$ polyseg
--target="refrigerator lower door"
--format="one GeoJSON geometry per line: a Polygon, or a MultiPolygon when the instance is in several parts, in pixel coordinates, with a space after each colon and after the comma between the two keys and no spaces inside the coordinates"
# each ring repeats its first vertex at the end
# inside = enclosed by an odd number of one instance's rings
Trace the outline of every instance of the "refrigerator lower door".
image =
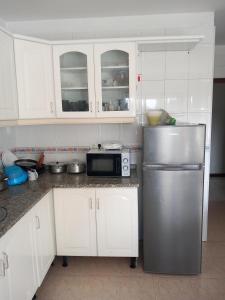
{"type": "Polygon", "coordinates": [[[201,272],[201,246],[202,224],[203,179],[203,170],[181,170],[183,169],[158,170],[144,167],[143,176],[143,193],[144,243],[144,268],[145,272],[172,274],[197,274],[201,272]]]}

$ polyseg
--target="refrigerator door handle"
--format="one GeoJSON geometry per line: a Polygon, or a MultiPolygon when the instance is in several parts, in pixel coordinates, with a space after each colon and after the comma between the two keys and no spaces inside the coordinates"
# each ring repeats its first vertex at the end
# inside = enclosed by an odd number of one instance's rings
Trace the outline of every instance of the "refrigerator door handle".
{"type": "Polygon", "coordinates": [[[143,165],[143,170],[149,170],[147,169],[154,170],[169,170],[176,171],[193,170],[200,170],[204,168],[204,165],[202,164],[183,164],[178,165],[174,164],[156,164],[152,165],[143,165]]]}

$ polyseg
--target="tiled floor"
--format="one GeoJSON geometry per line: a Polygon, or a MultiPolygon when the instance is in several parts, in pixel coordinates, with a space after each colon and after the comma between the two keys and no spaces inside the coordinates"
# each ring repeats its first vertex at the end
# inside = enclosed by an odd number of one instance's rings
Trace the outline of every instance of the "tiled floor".
{"type": "MultiPolygon", "coordinates": [[[[74,257],[69,260],[69,266],[62,269],[59,258],[55,260],[55,264],[48,273],[47,276],[37,294],[39,300],[143,300],[210,300],[225,300],[225,201],[217,201],[214,198],[209,207],[209,229],[208,242],[203,245],[203,271],[201,275],[197,276],[163,276],[144,273],[140,263],[137,269],[130,269],[128,265],[130,260],[122,258],[88,258],[74,257]]],[[[225,179],[218,180],[214,179],[211,182],[211,198],[214,194],[213,189],[219,196],[219,200],[225,199],[225,179]],[[217,189],[220,188],[220,193],[217,189]]]]}

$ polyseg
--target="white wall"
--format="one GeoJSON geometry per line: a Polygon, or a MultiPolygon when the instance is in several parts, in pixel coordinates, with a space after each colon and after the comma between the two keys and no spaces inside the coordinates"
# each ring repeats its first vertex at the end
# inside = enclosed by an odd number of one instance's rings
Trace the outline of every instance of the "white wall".
{"type": "Polygon", "coordinates": [[[225,78],[225,45],[219,45],[215,47],[215,61],[214,74],[214,78],[225,78]]]}

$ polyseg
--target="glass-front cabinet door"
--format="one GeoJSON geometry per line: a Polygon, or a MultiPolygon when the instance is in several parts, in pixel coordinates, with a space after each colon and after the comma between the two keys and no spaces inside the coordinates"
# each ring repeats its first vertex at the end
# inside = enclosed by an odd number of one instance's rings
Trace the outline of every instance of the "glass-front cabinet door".
{"type": "Polygon", "coordinates": [[[121,43],[109,44],[95,44],[95,76],[96,98],[96,106],[97,116],[106,117],[131,117],[135,115],[135,93],[136,89],[135,72],[135,45],[132,43],[121,43]]]}
{"type": "Polygon", "coordinates": [[[54,55],[54,68],[55,82],[56,104],[57,116],[62,117],[72,117],[70,118],[78,117],[82,118],[94,116],[95,95],[94,82],[94,73],[93,50],[93,45],[62,45],[53,47],[54,55]]]}

